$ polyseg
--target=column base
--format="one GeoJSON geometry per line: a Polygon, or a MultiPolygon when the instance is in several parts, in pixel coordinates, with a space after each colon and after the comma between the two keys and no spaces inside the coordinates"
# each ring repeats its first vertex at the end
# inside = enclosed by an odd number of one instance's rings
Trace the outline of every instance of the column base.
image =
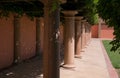
{"type": "Polygon", "coordinates": [[[85,48],[87,48],[89,46],[86,44],[85,48]]]}
{"type": "Polygon", "coordinates": [[[88,41],[87,46],[90,44],[88,41]]]}
{"type": "Polygon", "coordinates": [[[88,41],[88,45],[89,45],[91,41],[88,41]]]}
{"type": "Polygon", "coordinates": [[[85,52],[85,49],[82,49],[81,52],[85,52]]]}
{"type": "Polygon", "coordinates": [[[64,64],[62,67],[67,69],[71,69],[75,68],[75,67],[74,63],[73,65],[68,64],[64,64]]]}
{"type": "Polygon", "coordinates": [[[81,55],[75,55],[75,58],[82,58],[81,55]]]}

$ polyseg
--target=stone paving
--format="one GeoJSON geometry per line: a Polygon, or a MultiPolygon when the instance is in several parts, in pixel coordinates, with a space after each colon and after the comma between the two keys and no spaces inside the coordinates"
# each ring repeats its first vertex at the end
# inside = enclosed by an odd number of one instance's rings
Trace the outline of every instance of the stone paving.
{"type": "Polygon", "coordinates": [[[105,59],[101,45],[101,43],[99,39],[92,39],[89,45],[86,47],[85,52],[81,52],[81,54],[82,58],[75,58],[75,63],[76,67],[73,69],[66,69],[61,67],[60,71],[60,75],[61,77],[59,78],[113,78],[111,77],[110,76],[108,70],[108,69],[105,59]]]}
{"type": "MultiPolygon", "coordinates": [[[[103,46],[101,46],[101,43],[99,39],[92,39],[89,45],[85,48],[85,52],[81,52],[81,53],[82,58],[81,59],[79,58],[75,58],[75,62],[76,68],[72,69],[66,69],[61,67],[60,70],[60,78],[119,78],[116,75],[116,73],[109,62],[106,63],[106,58],[104,52],[106,51],[103,51],[103,46]]],[[[42,59],[37,57],[37,58],[23,62],[23,63],[16,65],[2,71],[0,71],[0,78],[43,78],[42,71],[42,59]]],[[[108,58],[107,60],[109,60],[108,58]]]]}

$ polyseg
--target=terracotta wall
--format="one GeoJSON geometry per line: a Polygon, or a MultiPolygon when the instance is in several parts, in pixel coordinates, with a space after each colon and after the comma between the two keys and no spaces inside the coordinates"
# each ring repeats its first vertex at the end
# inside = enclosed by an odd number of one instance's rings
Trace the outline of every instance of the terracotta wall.
{"type": "MultiPolygon", "coordinates": [[[[14,19],[12,15],[10,16],[12,17],[5,19],[0,19],[0,69],[7,67],[11,65],[12,65],[14,57],[14,19]]],[[[26,16],[23,16],[20,20],[20,54],[19,52],[20,56],[19,54],[21,60],[29,59],[30,58],[36,55],[36,20],[32,20],[26,16]]],[[[43,44],[44,40],[43,42],[44,38],[43,40],[44,32],[43,34],[44,30],[44,23],[42,20],[41,25],[40,31],[41,30],[40,34],[41,38],[40,36],[41,40],[40,38],[41,44],[41,49],[43,49],[43,44]]]]}
{"type": "Polygon", "coordinates": [[[98,38],[98,34],[100,34],[100,38],[111,39],[114,37],[113,32],[114,32],[113,28],[107,28],[109,27],[105,24],[102,24],[101,27],[100,33],[98,32],[99,28],[98,30],[98,25],[96,25],[92,26],[92,38],[98,38]]]}
{"type": "Polygon", "coordinates": [[[31,19],[25,16],[21,18],[20,23],[21,23],[20,30],[20,59],[23,60],[27,59],[31,57],[35,56],[36,52],[36,24],[35,20],[31,20],[31,19]]]}
{"type": "Polygon", "coordinates": [[[92,26],[91,31],[92,29],[92,38],[98,38],[98,25],[93,25],[95,26],[92,26]]]}
{"type": "MultiPolygon", "coordinates": [[[[0,69],[5,68],[11,65],[12,65],[14,57],[14,32],[15,34],[14,29],[14,19],[12,15],[11,17],[6,20],[7,19],[0,19],[0,69]]],[[[20,21],[20,51],[19,55],[20,53],[19,57],[20,55],[20,60],[23,60],[28,59],[34,56],[35,56],[36,52],[36,20],[32,20],[26,16],[25,16],[21,18],[20,21]]],[[[44,19],[39,22],[41,22],[40,25],[40,40],[41,50],[43,50],[44,38],[44,19]]],[[[62,49],[63,41],[63,26],[61,25],[59,29],[60,31],[60,41],[61,47],[62,49]]],[[[62,50],[61,52],[63,52],[62,50]]]]}
{"type": "Polygon", "coordinates": [[[113,32],[114,32],[113,28],[108,28],[108,26],[104,24],[101,26],[101,34],[100,38],[106,38],[110,39],[114,37],[113,32]]]}
{"type": "Polygon", "coordinates": [[[41,52],[43,52],[43,48],[44,40],[44,18],[41,18],[40,25],[40,42],[41,48],[41,52]]]}
{"type": "Polygon", "coordinates": [[[13,54],[14,50],[13,52],[14,48],[14,31],[13,22],[13,18],[12,15],[9,19],[8,17],[7,20],[5,18],[1,19],[0,20],[0,69],[11,65],[13,63],[13,59],[14,53],[13,54]]]}

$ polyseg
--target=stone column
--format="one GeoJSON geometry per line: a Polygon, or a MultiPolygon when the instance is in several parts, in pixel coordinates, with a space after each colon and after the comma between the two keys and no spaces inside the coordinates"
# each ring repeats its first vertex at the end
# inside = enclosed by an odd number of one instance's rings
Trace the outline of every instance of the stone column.
{"type": "Polygon", "coordinates": [[[76,16],[75,19],[75,57],[77,58],[81,58],[80,54],[82,47],[81,48],[82,44],[82,40],[81,37],[82,33],[82,29],[80,28],[82,28],[81,23],[81,19],[84,17],[76,16]]]}
{"type": "Polygon", "coordinates": [[[36,18],[36,55],[39,55],[40,51],[40,18],[36,18]]]}
{"type": "Polygon", "coordinates": [[[91,39],[91,27],[89,23],[88,24],[88,43],[90,43],[91,39]]]}
{"type": "Polygon", "coordinates": [[[102,20],[103,19],[99,18],[98,29],[98,38],[101,38],[101,25],[102,27],[101,23],[102,25],[102,20]]]}
{"type": "Polygon", "coordinates": [[[91,41],[92,34],[91,29],[91,25],[89,23],[89,40],[91,41]]]}
{"type": "Polygon", "coordinates": [[[36,55],[41,55],[43,51],[43,46],[44,40],[43,42],[44,38],[43,39],[44,35],[44,18],[42,17],[37,17],[36,20],[36,55]]]}
{"type": "Polygon", "coordinates": [[[59,67],[60,66],[59,63],[60,65],[59,60],[59,36],[58,32],[60,23],[60,16],[59,3],[57,8],[57,5],[55,10],[51,10],[54,8],[52,7],[54,2],[53,0],[44,0],[44,21],[45,19],[44,24],[44,48],[43,52],[44,50],[43,55],[43,78],[60,78],[60,76],[59,72],[60,74],[59,67]]]}
{"type": "Polygon", "coordinates": [[[75,26],[74,28],[75,22],[75,17],[74,17],[76,13],[77,15],[77,11],[64,11],[62,12],[65,16],[65,20],[64,33],[64,48],[65,46],[64,51],[64,63],[63,67],[66,68],[74,68],[75,67],[74,64],[74,56],[75,48],[74,50],[75,46],[74,48],[75,44],[74,46],[75,40],[75,31],[74,33],[75,29],[75,26]]]}
{"type": "Polygon", "coordinates": [[[14,17],[14,33],[15,31],[14,36],[14,42],[15,40],[14,45],[14,61],[15,63],[19,63],[20,61],[20,19],[19,15],[15,14],[14,17]]]}
{"type": "Polygon", "coordinates": [[[86,22],[86,47],[88,45],[89,37],[89,31],[88,22],[86,22]]]}
{"type": "Polygon", "coordinates": [[[87,41],[87,27],[86,20],[84,22],[85,30],[85,34],[84,38],[85,36],[84,45],[86,49],[87,41]]]}
{"type": "Polygon", "coordinates": [[[85,44],[85,24],[86,20],[82,20],[82,52],[84,52],[85,44]]]}
{"type": "Polygon", "coordinates": [[[90,43],[91,37],[91,27],[89,23],[88,24],[88,43],[90,43]]]}

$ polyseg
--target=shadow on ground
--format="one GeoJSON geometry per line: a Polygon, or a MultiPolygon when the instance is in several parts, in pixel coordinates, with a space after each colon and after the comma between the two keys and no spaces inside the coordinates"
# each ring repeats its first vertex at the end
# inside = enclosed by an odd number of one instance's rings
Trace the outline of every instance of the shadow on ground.
{"type": "Polygon", "coordinates": [[[15,65],[11,67],[0,71],[0,78],[42,78],[40,77],[42,73],[42,58],[38,57],[34,57],[36,58],[33,58],[29,60],[27,60],[19,64],[15,65]]]}
{"type": "MultiPolygon", "coordinates": [[[[42,59],[42,55],[35,57],[31,59],[25,61],[19,64],[15,65],[13,65],[13,66],[0,71],[0,78],[43,78],[42,72],[43,68],[42,63],[43,65],[42,59]]],[[[63,51],[64,53],[63,49],[64,51],[63,46],[61,43],[60,50],[60,64],[62,62],[64,57],[64,54],[63,51]]]]}

